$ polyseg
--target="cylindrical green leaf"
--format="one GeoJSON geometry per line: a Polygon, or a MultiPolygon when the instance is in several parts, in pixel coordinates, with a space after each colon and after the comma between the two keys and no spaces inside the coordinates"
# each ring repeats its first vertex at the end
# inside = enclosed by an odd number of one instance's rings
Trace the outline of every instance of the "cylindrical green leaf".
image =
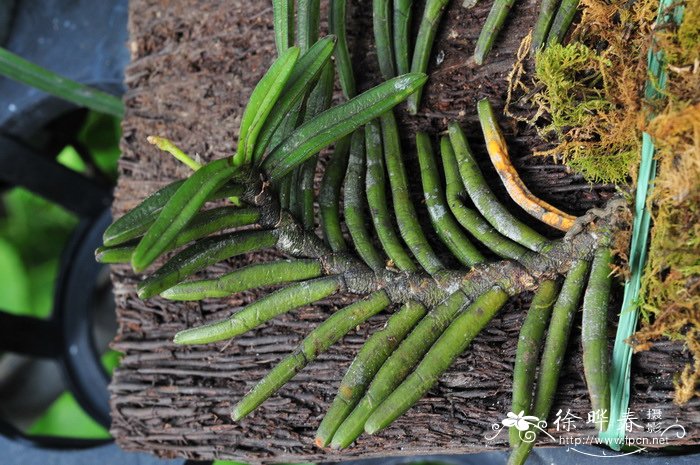
{"type": "MultiPolygon", "coordinates": [[[[560,371],[564,361],[564,357],[574,316],[578,308],[580,299],[584,289],[589,268],[589,262],[580,260],[571,267],[565,279],[553,310],[541,359],[537,384],[532,411],[532,415],[541,420],[545,420],[549,414],[557,388],[560,371]]],[[[508,465],[523,465],[533,447],[535,440],[531,441],[523,441],[512,451],[508,461],[508,465]]]]}
{"type": "Polygon", "coordinates": [[[532,41],[532,50],[537,51],[544,45],[550,29],[555,12],[555,11],[562,0],[543,0],[540,4],[540,9],[537,21],[534,27],[532,41]]]}
{"type": "Polygon", "coordinates": [[[294,284],[271,293],[251,304],[228,318],[197,327],[184,330],[177,333],[173,341],[177,344],[204,344],[228,339],[243,334],[275,317],[292,310],[313,303],[337,292],[341,284],[341,279],[337,277],[326,277],[294,284]]]}
{"type": "MultiPolygon", "coordinates": [[[[315,197],[314,182],[318,156],[316,155],[311,157],[301,165],[300,178],[300,200],[302,204],[299,210],[302,215],[298,217],[301,221],[306,230],[312,230],[314,227],[314,201],[315,197]]],[[[334,68],[331,63],[327,63],[322,72],[319,81],[307,99],[307,103],[305,115],[305,121],[309,121],[324,111],[330,106],[332,98],[334,86],[334,68]]]]}
{"type": "Polygon", "coordinates": [[[0,74],[80,106],[102,113],[108,114],[121,119],[124,115],[124,105],[119,98],[61,76],[26,60],[0,47],[0,74]]]}
{"type": "Polygon", "coordinates": [[[95,251],[95,259],[98,263],[107,264],[112,264],[129,263],[133,252],[135,248],[135,243],[127,243],[121,245],[110,247],[104,246],[98,247],[95,251]]]}
{"type": "Polygon", "coordinates": [[[146,268],[163,253],[196,214],[212,193],[221,188],[238,170],[231,158],[225,158],[208,163],[191,175],[176,191],[167,202],[154,222],[136,247],[131,259],[133,271],[140,272],[146,268]]]}
{"type": "Polygon", "coordinates": [[[300,51],[298,47],[290,47],[281,53],[258,83],[252,93],[241,120],[237,150],[234,159],[238,165],[250,163],[254,157],[254,150],[258,135],[262,129],[265,121],[277,102],[291,74],[298,59],[300,51]]]}
{"type": "Polygon", "coordinates": [[[273,150],[263,163],[263,168],[273,182],[277,181],[323,148],[329,145],[352,132],[356,129],[389,110],[406,98],[425,82],[426,78],[424,74],[410,73],[389,80],[355,97],[347,102],[333,107],[298,128],[282,143],[273,150]]]}
{"type": "Polygon", "coordinates": [[[386,398],[365,422],[365,432],[372,434],[386,427],[416,403],[437,381],[440,375],[446,371],[455,359],[459,355],[466,349],[471,342],[496,314],[508,299],[507,293],[498,288],[494,288],[481,295],[463,312],[454,320],[426,354],[413,373],[404,380],[401,385],[386,398]]]}
{"type": "Polygon", "coordinates": [[[489,249],[501,257],[519,261],[525,257],[536,256],[533,252],[505,237],[500,234],[476,211],[465,206],[461,196],[465,195],[463,182],[459,174],[459,168],[449,137],[442,136],[441,141],[441,152],[446,182],[446,192],[448,205],[458,222],[475,238],[489,249]]]}
{"type": "Polygon", "coordinates": [[[163,291],[160,296],[172,300],[201,300],[207,298],[222,298],[245,290],[313,278],[321,276],[322,268],[318,260],[308,259],[310,260],[285,260],[263,263],[255,263],[236,270],[218,278],[183,282],[163,291]]]}
{"type": "Polygon", "coordinates": [[[381,366],[407,334],[426,313],[425,307],[420,303],[413,301],[409,301],[388,320],[385,327],[371,336],[365,343],[347,371],[340,384],[339,391],[323,419],[316,434],[315,442],[317,446],[324,447],[328,444],[340,425],[353,409],[362,397],[367,387],[381,366]]]}
{"type": "Polygon", "coordinates": [[[298,12],[297,16],[298,26],[298,42],[302,52],[308,50],[313,44],[317,42],[319,36],[320,18],[320,0],[298,0],[298,12]]]}
{"type": "Polygon", "coordinates": [[[336,63],[341,87],[346,98],[350,99],[356,95],[356,85],[350,56],[348,48],[346,29],[346,0],[330,0],[329,31],[333,34],[337,36],[338,40],[335,51],[336,63]]]}
{"type": "Polygon", "coordinates": [[[341,251],[347,248],[342,232],[340,218],[340,192],[347,167],[349,154],[351,137],[347,136],[336,143],[334,151],[327,164],[321,184],[318,200],[322,232],[326,242],[333,251],[341,251]]]}
{"type": "Polygon", "coordinates": [[[421,177],[425,199],[432,225],[443,242],[463,265],[471,266],[484,261],[484,257],[472,244],[466,236],[448,209],[440,181],[438,171],[429,137],[425,133],[420,132],[416,133],[416,143],[421,172],[421,177]]]}
{"type": "Polygon", "coordinates": [[[275,40],[278,54],[279,54],[294,45],[294,0],[273,0],[273,17],[275,36],[275,40]]]}
{"type": "Polygon", "coordinates": [[[397,75],[394,61],[393,42],[392,37],[391,4],[391,0],[372,0],[373,16],[373,28],[377,57],[382,77],[387,80],[397,75]]]}
{"type": "Polygon", "coordinates": [[[471,152],[465,136],[458,124],[454,122],[449,124],[449,135],[459,168],[460,175],[472,201],[480,212],[495,229],[505,236],[522,245],[534,251],[541,251],[550,244],[547,239],[522,222],[516,219],[502,204],[495,196],[486,182],[471,152]]]}
{"type": "Polygon", "coordinates": [[[138,291],[139,298],[147,299],[171,287],[197,272],[209,266],[234,256],[274,246],[277,242],[277,236],[274,231],[243,231],[230,233],[202,240],[185,249],[174,256],[160,268],[139,284],[138,291]]]}
{"type": "Polygon", "coordinates": [[[515,1],[516,0],[495,0],[478,38],[474,53],[475,62],[479,65],[483,64],[484,59],[491,49],[495,40],[503,25],[515,1]]]}
{"type": "Polygon", "coordinates": [[[384,156],[390,184],[394,209],[399,230],[402,237],[416,259],[427,272],[432,275],[444,269],[444,267],[428,242],[422,230],[414,207],[410,199],[408,181],[406,171],[403,163],[397,124],[393,112],[389,111],[381,116],[382,137],[384,144],[384,156]]]}
{"type": "Polygon", "coordinates": [[[388,200],[386,196],[385,174],[381,128],[377,121],[372,121],[366,127],[365,133],[366,151],[366,193],[370,211],[376,232],[384,250],[393,263],[394,266],[403,271],[413,271],[417,269],[409,255],[404,249],[402,243],[394,229],[388,207],[388,200]]]}
{"type": "Polygon", "coordinates": [[[275,147],[277,143],[296,127],[297,123],[303,120],[302,115],[298,115],[303,99],[317,81],[323,70],[330,60],[334,48],[335,36],[328,36],[318,41],[305,53],[297,61],[279,99],[268,115],[257,138],[254,151],[254,159],[256,163],[261,162],[266,149],[275,147]]]}
{"type": "MultiPolygon", "coordinates": [[[[256,223],[260,217],[258,210],[253,208],[237,208],[229,206],[225,206],[199,212],[163,252],[167,252],[190,242],[220,231],[256,223]]],[[[127,245],[123,244],[113,247],[100,247],[96,254],[97,261],[103,263],[129,263],[132,254],[136,247],[136,243],[127,245]]]]}
{"type": "MultiPolygon", "coordinates": [[[[411,72],[417,72],[426,73],[431,52],[435,36],[444,10],[450,0],[427,0],[425,6],[421,20],[416,40],[411,66],[411,72]]],[[[422,92],[422,85],[415,93],[408,98],[407,104],[409,113],[416,114],[419,108],[422,92]]]]}
{"type": "Polygon", "coordinates": [[[382,257],[375,247],[367,227],[365,192],[365,136],[364,131],[361,127],[352,134],[348,165],[344,187],[344,205],[345,221],[357,253],[372,270],[384,269],[385,263],[382,257]]]}
{"type": "Polygon", "coordinates": [[[410,32],[412,16],[413,0],[395,0],[393,3],[393,42],[396,61],[396,69],[398,74],[403,74],[409,72],[411,59],[410,54],[410,48],[411,36],[410,32]]]}
{"type": "MultiPolygon", "coordinates": [[[[605,412],[610,412],[610,354],[608,350],[608,303],[612,281],[611,270],[612,255],[610,250],[606,245],[597,250],[593,260],[589,282],[584,295],[583,306],[582,331],[583,363],[585,376],[591,402],[592,411],[605,412]]],[[[604,422],[600,426],[602,430],[607,430],[607,415],[604,422]]]]}
{"type": "MultiPolygon", "coordinates": [[[[538,289],[533,298],[525,320],[519,333],[513,377],[511,412],[518,414],[523,411],[525,415],[531,415],[531,411],[535,380],[540,353],[544,339],[545,332],[559,289],[558,284],[553,280],[544,280],[540,284],[538,289]]],[[[510,431],[510,447],[516,447],[520,442],[519,430],[511,426],[510,431]]]]}
{"type": "Polygon", "coordinates": [[[114,221],[103,233],[103,242],[105,246],[114,246],[119,245],[137,238],[143,235],[153,223],[165,205],[186,180],[179,180],[171,183],[145,198],[139,205],[128,211],[122,216],[114,221]]]}
{"type": "Polygon", "coordinates": [[[364,430],[365,423],[372,413],[392,392],[412,370],[448,326],[454,318],[468,303],[468,298],[463,292],[457,291],[428,313],[390,356],[378,371],[362,399],[336,431],[331,441],[331,447],[337,449],[348,447],[364,430]]]}
{"type": "Polygon", "coordinates": [[[315,360],[319,354],[324,352],[348,332],[388,306],[390,301],[385,291],[378,291],[355,303],[333,314],[322,323],[307,336],[293,353],[286,357],[277,365],[242,399],[233,407],[231,415],[234,420],[238,421],[250,413],[307,365],[315,360]]]}
{"type": "Polygon", "coordinates": [[[579,0],[562,0],[556,15],[553,20],[547,39],[547,44],[550,45],[561,43],[566,35],[572,23],[579,4],[579,0]]]}

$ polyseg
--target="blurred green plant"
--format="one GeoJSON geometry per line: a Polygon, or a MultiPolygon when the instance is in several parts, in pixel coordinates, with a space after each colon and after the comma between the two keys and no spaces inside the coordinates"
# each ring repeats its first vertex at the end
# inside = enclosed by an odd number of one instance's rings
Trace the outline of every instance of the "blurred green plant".
{"type": "MultiPolygon", "coordinates": [[[[46,318],[50,316],[53,304],[55,283],[58,276],[61,253],[78,222],[78,218],[67,210],[23,188],[16,187],[6,191],[0,197],[0,275],[9,278],[0,280],[0,309],[18,315],[46,318]]],[[[38,435],[55,435],[85,438],[108,438],[110,433],[82,410],[73,396],[68,392],[63,392],[46,411],[26,432],[38,435]]],[[[76,143],[87,149],[92,156],[95,166],[104,177],[115,181],[117,173],[117,161],[120,153],[118,144],[121,134],[119,118],[95,112],[89,112],[76,138],[76,143]]],[[[85,174],[90,170],[73,145],[67,145],[57,156],[56,160],[68,168],[85,174]]],[[[108,350],[102,357],[103,364],[109,373],[117,366],[120,353],[108,350]]]]}

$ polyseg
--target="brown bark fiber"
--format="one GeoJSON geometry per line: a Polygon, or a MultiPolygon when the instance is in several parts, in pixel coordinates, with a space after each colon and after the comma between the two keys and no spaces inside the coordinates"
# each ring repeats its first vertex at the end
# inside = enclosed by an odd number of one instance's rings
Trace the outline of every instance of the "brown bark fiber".
{"type": "MultiPolygon", "coordinates": [[[[125,354],[112,382],[112,434],[123,448],[148,451],[167,457],[236,459],[248,462],[333,461],[361,457],[468,452],[506,446],[507,434],[489,443],[484,438],[509,410],[512,368],[519,330],[531,295],[513,298],[427,396],[390,428],[339,453],[314,447],[313,434],[336,391],[340,377],[369,333],[383,326],[386,316],[382,314],[350,334],[240,424],[229,419],[229,408],[331,311],[355,298],[347,294],[277,319],[255,331],[225,343],[183,348],[170,342],[176,331],[226,316],[257,297],[251,291],[225,299],[178,303],[156,298],[143,303],[135,295],[138,278],[125,265],[112,268],[119,327],[114,347],[125,354]]],[[[189,153],[208,160],[231,154],[235,148],[240,117],[250,92],[275,55],[270,1],[132,0],[130,4],[130,48],[133,60],[126,72],[126,117],[123,123],[121,173],[113,211],[118,217],[147,195],[173,179],[185,177],[189,171],[145,142],[148,135],[167,136],[189,153]]],[[[459,1],[451,2],[440,29],[431,60],[430,78],[419,117],[399,117],[405,128],[406,148],[416,126],[435,134],[445,129],[448,121],[456,119],[462,123],[495,191],[510,207],[496,174],[488,167],[476,120],[475,102],[486,95],[499,108],[505,97],[505,79],[520,40],[535,19],[537,2],[530,0],[517,4],[486,65],[476,68],[469,57],[491,2],[481,2],[466,10],[459,1]]],[[[672,444],[700,444],[700,402],[697,398],[682,408],[672,403],[674,376],[689,359],[677,346],[662,342],[634,357],[632,407],[643,424],[648,408],[659,408],[666,423],[677,418],[688,434],[672,444]]],[[[538,142],[532,132],[501,117],[517,170],[536,195],[574,214],[602,204],[614,191],[608,186],[589,186],[562,166],[528,155],[538,142]]],[[[589,406],[581,364],[580,339],[577,335],[570,345],[553,412],[569,409],[583,419],[571,436],[592,436],[592,425],[584,425],[589,406]]],[[[378,83],[371,34],[370,1],[350,2],[352,47],[361,90],[378,83]]],[[[212,266],[205,275],[216,276],[246,263],[272,256],[268,252],[212,266]]],[[[409,155],[408,167],[418,173],[413,155],[409,155]]],[[[580,318],[574,323],[574,333],[580,333],[580,318]]],[[[611,322],[617,318],[611,305],[611,322]]]]}

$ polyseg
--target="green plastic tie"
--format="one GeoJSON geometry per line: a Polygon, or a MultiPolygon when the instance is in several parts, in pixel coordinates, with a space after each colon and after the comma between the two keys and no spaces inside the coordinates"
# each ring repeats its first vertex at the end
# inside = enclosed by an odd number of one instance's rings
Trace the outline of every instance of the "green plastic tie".
{"type": "MultiPolygon", "coordinates": [[[[648,195],[656,173],[655,147],[651,136],[645,131],[642,135],[642,148],[634,208],[634,218],[629,258],[630,278],[625,282],[624,295],[612,356],[610,389],[611,397],[608,429],[599,433],[599,437],[612,449],[619,451],[624,443],[626,428],[626,421],[630,398],[630,387],[632,348],[626,341],[636,330],[639,312],[639,299],[641,279],[648,252],[647,248],[651,221],[651,215],[646,207],[648,195]]],[[[648,53],[648,69],[649,77],[646,84],[645,98],[649,100],[663,98],[661,91],[665,88],[667,76],[664,50],[655,51],[653,44],[648,53]]],[[[684,6],[676,6],[672,15],[665,13],[673,5],[673,0],[660,0],[656,23],[657,27],[672,20],[678,25],[682,20],[684,6]]]]}

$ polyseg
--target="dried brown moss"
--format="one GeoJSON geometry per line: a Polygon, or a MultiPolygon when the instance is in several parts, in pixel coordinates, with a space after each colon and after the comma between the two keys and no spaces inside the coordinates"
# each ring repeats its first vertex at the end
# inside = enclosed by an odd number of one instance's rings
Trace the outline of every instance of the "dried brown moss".
{"type": "MultiPolygon", "coordinates": [[[[526,37],[511,76],[506,113],[537,127],[542,137],[555,146],[538,154],[556,157],[589,180],[618,183],[625,192],[631,193],[640,153],[642,131],[649,132],[654,139],[659,166],[649,203],[653,218],[648,262],[642,280],[642,325],[632,340],[637,350],[649,349],[654,341],[663,338],[679,341],[694,354],[695,361],[678,375],[676,401],[682,404],[697,394],[700,381],[700,200],[700,0],[674,3],[673,8],[685,6],[683,21],[678,25],[654,26],[658,5],[658,0],[624,1],[581,0],[582,18],[567,45],[550,47],[535,57],[535,65],[529,77],[525,70],[529,45],[526,37]],[[668,77],[665,87],[659,90],[664,97],[653,102],[644,100],[644,90],[649,77],[647,70],[648,49],[651,44],[664,52],[668,65],[668,77]]],[[[630,231],[620,233],[615,242],[620,274],[625,275],[630,231]]]]}
{"type": "Polygon", "coordinates": [[[669,74],[665,92],[667,105],[645,128],[653,136],[659,162],[658,175],[650,198],[653,220],[649,257],[642,282],[642,327],[634,338],[637,351],[651,347],[652,341],[664,338],[682,341],[694,356],[694,363],[687,365],[676,381],[676,402],[684,403],[700,393],[700,277],[700,0],[688,0],[685,6],[685,15],[679,27],[658,32],[658,42],[665,52],[669,65],[669,74]]]}
{"type": "MultiPolygon", "coordinates": [[[[641,145],[641,131],[644,118],[642,91],[646,76],[646,53],[651,35],[651,26],[656,15],[657,2],[649,0],[631,3],[622,1],[581,0],[582,20],[572,34],[572,40],[566,45],[555,45],[537,53],[532,77],[526,79],[521,66],[512,75],[509,103],[528,104],[531,110],[527,116],[517,115],[518,119],[537,126],[542,137],[556,145],[551,149],[535,153],[545,156],[553,156],[590,181],[623,183],[635,173],[641,145]]],[[[515,116],[509,104],[505,109],[515,116]]]]}

